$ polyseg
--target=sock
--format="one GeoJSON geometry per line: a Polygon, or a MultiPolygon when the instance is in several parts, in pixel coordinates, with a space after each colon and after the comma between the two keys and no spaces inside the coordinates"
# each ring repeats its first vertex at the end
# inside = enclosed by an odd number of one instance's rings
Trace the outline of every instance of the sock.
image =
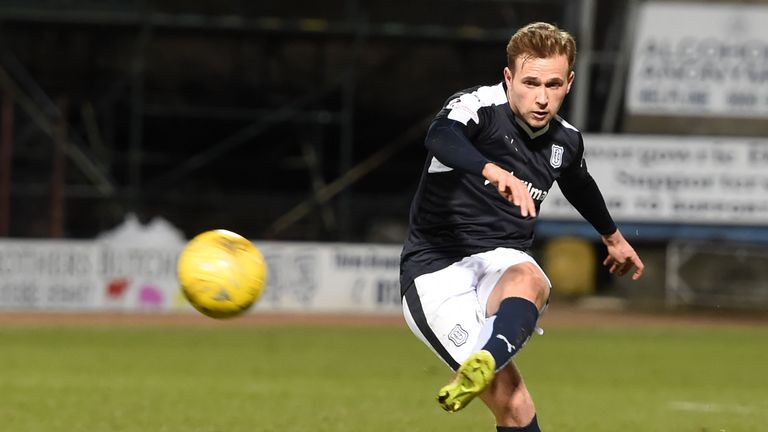
{"type": "Polygon", "coordinates": [[[494,358],[497,371],[501,370],[525,344],[533,332],[539,315],[536,305],[527,299],[516,297],[510,297],[503,300],[500,304],[499,309],[494,318],[490,336],[482,349],[488,351],[494,358]]]}
{"type": "Polygon", "coordinates": [[[537,417],[535,414],[533,418],[529,425],[524,427],[508,427],[496,426],[497,432],[541,432],[537,421],[537,417]]]}

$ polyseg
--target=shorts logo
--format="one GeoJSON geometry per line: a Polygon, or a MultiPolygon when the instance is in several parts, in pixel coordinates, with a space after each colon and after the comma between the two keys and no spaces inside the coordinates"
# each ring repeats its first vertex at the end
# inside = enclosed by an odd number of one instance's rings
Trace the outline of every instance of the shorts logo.
{"type": "Polygon", "coordinates": [[[558,168],[561,166],[564,149],[563,147],[555,144],[552,144],[550,163],[553,168],[558,168]]]}
{"type": "Polygon", "coordinates": [[[465,343],[468,339],[468,335],[467,331],[462,328],[460,324],[456,324],[449,334],[448,333],[448,338],[455,346],[459,347],[465,343]]]}

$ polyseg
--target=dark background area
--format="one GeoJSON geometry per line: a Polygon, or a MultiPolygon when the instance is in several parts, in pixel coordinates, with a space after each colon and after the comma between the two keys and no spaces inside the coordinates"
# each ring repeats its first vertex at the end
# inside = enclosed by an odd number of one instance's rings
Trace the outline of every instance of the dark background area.
{"type": "MultiPolygon", "coordinates": [[[[560,114],[583,132],[745,136],[765,136],[768,130],[764,119],[624,115],[623,95],[633,29],[632,10],[640,1],[581,0],[301,1],[0,0],[0,237],[40,239],[93,238],[120,225],[133,214],[145,223],[163,217],[189,238],[203,231],[223,227],[255,240],[402,243],[408,210],[425,158],[423,140],[428,122],[450,95],[460,89],[501,81],[507,40],[516,29],[532,21],[550,21],[573,33],[578,45],[577,81],[560,114]]],[[[764,261],[746,262],[743,257],[765,257],[761,249],[745,249],[737,243],[768,239],[763,227],[697,226],[684,223],[646,226],[620,225],[645,261],[648,270],[639,285],[611,277],[601,265],[604,249],[593,229],[584,222],[541,221],[533,253],[546,265],[548,256],[565,255],[561,249],[547,249],[563,238],[580,237],[594,253],[572,254],[571,268],[595,274],[597,290],[656,305],[664,298],[668,275],[680,274],[690,285],[711,291],[717,308],[739,301],[748,308],[762,303],[744,289],[759,292],[765,286],[764,261]],[[691,264],[671,263],[669,256],[683,256],[691,264]],[[690,248],[679,241],[714,241],[690,248]],[[716,266],[704,254],[715,251],[716,266]]],[[[574,272],[548,273],[559,287],[574,279],[574,272]]]]}
{"type": "MultiPolygon", "coordinates": [[[[422,143],[427,121],[453,92],[475,85],[499,82],[505,62],[505,43],[517,27],[536,20],[552,21],[579,36],[579,2],[463,0],[412,2],[399,1],[265,2],[229,1],[0,1],[3,97],[14,106],[9,237],[92,237],[119,224],[129,212],[145,220],[161,215],[189,235],[222,226],[252,238],[398,242],[425,155],[422,143]],[[61,171],[53,169],[58,141],[66,154],[61,171]]],[[[597,1],[594,8],[593,46],[581,47],[595,52],[590,74],[589,113],[581,130],[599,132],[624,17],[624,2],[597,1]]],[[[568,119],[571,98],[561,112],[568,119]]]]}

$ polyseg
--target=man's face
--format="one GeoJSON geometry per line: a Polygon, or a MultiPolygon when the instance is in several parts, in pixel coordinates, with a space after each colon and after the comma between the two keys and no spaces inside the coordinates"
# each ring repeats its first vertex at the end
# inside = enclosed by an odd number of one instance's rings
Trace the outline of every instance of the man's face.
{"type": "Polygon", "coordinates": [[[540,58],[520,56],[516,60],[514,76],[507,66],[504,70],[504,77],[506,82],[508,99],[513,112],[533,128],[540,128],[545,126],[558,112],[570,88],[574,78],[574,73],[569,68],[567,58],[564,54],[552,57],[540,58]]]}

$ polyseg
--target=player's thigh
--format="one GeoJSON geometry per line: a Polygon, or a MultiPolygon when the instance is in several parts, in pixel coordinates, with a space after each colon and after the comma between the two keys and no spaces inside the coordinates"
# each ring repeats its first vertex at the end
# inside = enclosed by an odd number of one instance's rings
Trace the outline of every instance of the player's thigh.
{"type": "MultiPolygon", "coordinates": [[[[479,299],[486,307],[486,314],[489,316],[494,314],[498,308],[498,303],[505,298],[511,296],[522,296],[522,292],[531,288],[526,286],[516,287],[513,280],[510,287],[502,287],[501,284],[505,283],[508,278],[514,278],[517,271],[526,279],[526,283],[536,284],[535,290],[540,290],[545,304],[551,283],[541,267],[530,255],[520,250],[505,248],[498,248],[478,255],[485,263],[487,276],[480,280],[477,289],[479,299]],[[520,289],[519,295],[514,295],[514,289],[520,289]]],[[[543,304],[535,298],[539,293],[530,293],[531,300],[538,305],[541,311],[543,304]]]]}

